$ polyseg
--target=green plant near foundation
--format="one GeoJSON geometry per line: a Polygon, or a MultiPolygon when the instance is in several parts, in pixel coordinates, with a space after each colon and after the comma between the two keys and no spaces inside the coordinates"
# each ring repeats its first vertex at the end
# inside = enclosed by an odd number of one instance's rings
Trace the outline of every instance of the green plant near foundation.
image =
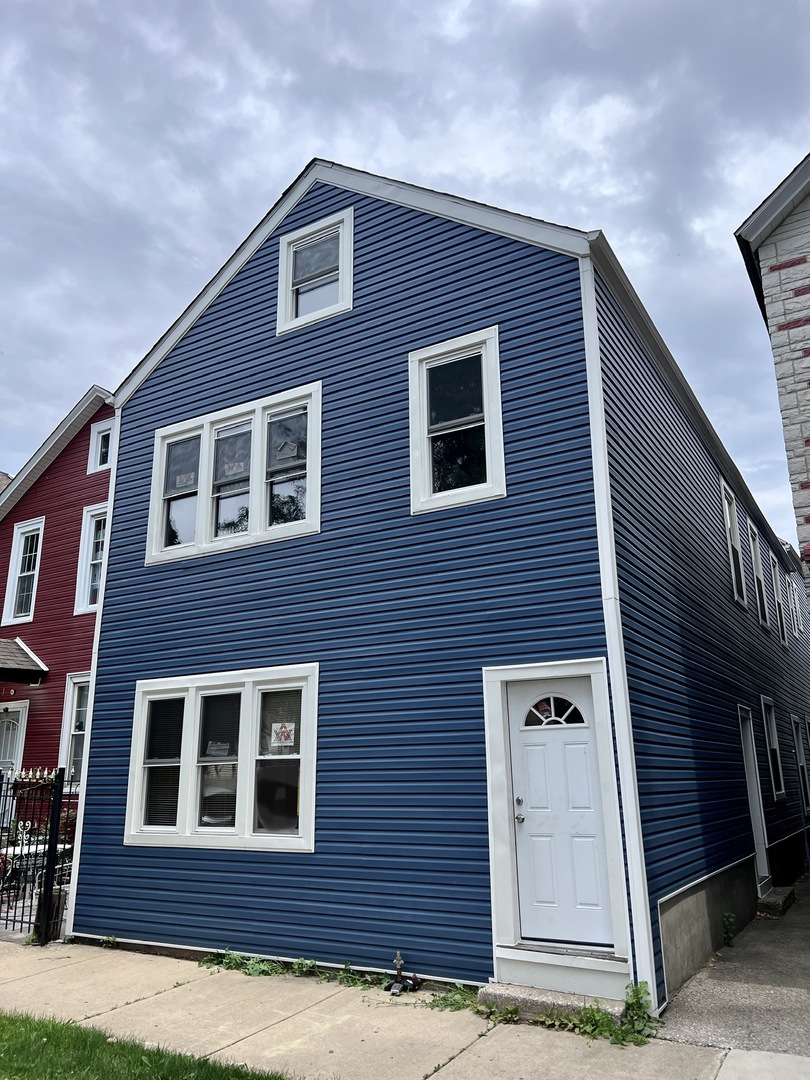
{"type": "Polygon", "coordinates": [[[101,938],[99,943],[102,948],[113,949],[117,948],[117,939],[114,935],[110,935],[101,938]]]}
{"type": "Polygon", "coordinates": [[[552,1011],[534,1019],[533,1022],[549,1028],[574,1032],[590,1039],[604,1038],[617,1045],[644,1045],[657,1031],[659,1023],[649,1012],[650,1005],[649,988],[644,981],[637,985],[628,984],[626,988],[626,1007],[624,1016],[619,1020],[601,1007],[597,1000],[592,1004],[571,1012],[552,1011]]]}
{"type": "Polygon", "coordinates": [[[733,946],[733,940],[736,934],[736,915],[732,912],[725,912],[722,917],[723,940],[725,946],[733,946]]]}
{"type": "Polygon", "coordinates": [[[318,974],[317,964],[315,960],[302,957],[292,962],[291,969],[294,976],[304,977],[318,974]]]}
{"type": "Polygon", "coordinates": [[[459,1011],[467,1009],[477,1012],[479,1008],[477,1000],[477,988],[465,986],[461,983],[456,983],[454,987],[433,991],[431,999],[424,1002],[427,1008],[449,1011],[459,1011]]]}
{"type": "Polygon", "coordinates": [[[200,966],[218,967],[224,970],[236,970],[252,977],[283,975],[287,973],[287,968],[282,964],[276,961],[234,952],[227,950],[223,953],[207,956],[200,961],[200,966]]]}

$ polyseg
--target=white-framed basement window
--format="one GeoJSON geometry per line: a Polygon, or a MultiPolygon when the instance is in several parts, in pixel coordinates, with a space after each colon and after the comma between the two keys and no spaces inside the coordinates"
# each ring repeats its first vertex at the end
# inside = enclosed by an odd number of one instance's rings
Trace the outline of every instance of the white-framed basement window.
{"type": "Polygon", "coordinates": [[[68,674],[66,678],[66,687],[59,761],[61,766],[65,768],[65,777],[67,782],[74,784],[80,783],[83,777],[86,733],[89,719],[88,713],[90,684],[90,672],[75,674],[68,674]]]}
{"type": "Polygon", "coordinates": [[[749,537],[752,566],[756,593],[757,609],[760,622],[763,627],[769,627],[768,607],[766,597],[762,564],[760,537],[753,524],[749,522],[749,537]]]}
{"type": "Polygon", "coordinates": [[[140,681],[136,686],[125,842],[131,844],[314,851],[314,826],[318,664],[306,664],[140,681]]]}
{"type": "Polygon", "coordinates": [[[113,453],[114,418],[110,417],[109,419],[92,424],[90,431],[90,442],[87,471],[89,473],[111,468],[113,453]]]}
{"type": "Polygon", "coordinates": [[[409,353],[409,366],[411,510],[413,514],[502,497],[506,495],[499,364],[498,326],[494,326],[409,353]]]}
{"type": "Polygon", "coordinates": [[[280,540],[320,530],[320,473],[321,383],[317,382],[156,431],[148,535],[147,563],[208,554],[224,549],[280,540]]]}
{"type": "Polygon", "coordinates": [[[722,483],[722,492],[725,526],[732,577],[734,599],[742,604],[746,604],[745,586],[736,500],[732,492],[726,485],[722,483]]]}
{"type": "Polygon", "coordinates": [[[277,311],[277,335],[302,327],[351,309],[353,298],[353,208],[348,209],[281,237],[279,243],[279,269],[277,311]]]}
{"type": "Polygon", "coordinates": [[[77,581],[74,614],[93,612],[97,610],[100,593],[106,546],[107,526],[107,503],[83,508],[83,513],[77,574],[77,581]]]}
{"type": "Polygon", "coordinates": [[[782,644],[787,645],[787,634],[782,583],[783,575],[777,559],[771,552],[770,561],[775,602],[776,621],[778,629],[780,640],[782,644]]]}
{"type": "Polygon", "coordinates": [[[41,517],[27,521],[16,523],[14,527],[2,620],[2,624],[6,625],[29,622],[33,619],[41,557],[45,518],[41,517]]]}
{"type": "Polygon", "coordinates": [[[785,788],[774,706],[773,701],[763,696],[761,700],[762,713],[773,793],[775,798],[780,799],[785,797],[785,788]]]}

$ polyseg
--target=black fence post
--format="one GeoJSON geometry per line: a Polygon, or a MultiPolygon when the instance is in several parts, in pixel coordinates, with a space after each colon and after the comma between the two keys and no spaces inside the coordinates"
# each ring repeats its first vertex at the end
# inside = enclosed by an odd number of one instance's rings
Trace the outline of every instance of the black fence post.
{"type": "Polygon", "coordinates": [[[64,768],[59,768],[53,782],[45,872],[42,888],[41,917],[38,929],[38,944],[44,947],[51,939],[51,923],[53,915],[53,896],[59,847],[59,836],[65,773],[64,768]]]}

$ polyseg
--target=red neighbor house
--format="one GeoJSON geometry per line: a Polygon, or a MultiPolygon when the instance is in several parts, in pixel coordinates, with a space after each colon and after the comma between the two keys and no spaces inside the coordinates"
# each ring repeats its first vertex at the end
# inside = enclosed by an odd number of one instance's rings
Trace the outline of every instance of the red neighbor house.
{"type": "Polygon", "coordinates": [[[67,778],[77,783],[81,778],[89,694],[92,650],[106,546],[109,480],[114,448],[114,415],[108,391],[93,385],[11,482],[0,493],[0,772],[16,774],[22,769],[65,767],[67,778]]]}

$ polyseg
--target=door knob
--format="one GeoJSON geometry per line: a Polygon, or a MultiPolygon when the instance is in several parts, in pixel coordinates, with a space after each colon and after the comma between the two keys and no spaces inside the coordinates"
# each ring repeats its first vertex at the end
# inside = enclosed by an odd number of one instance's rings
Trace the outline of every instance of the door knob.
{"type": "Polygon", "coordinates": [[[516,822],[521,823],[523,823],[525,819],[523,814],[517,814],[515,817],[516,822]]]}

